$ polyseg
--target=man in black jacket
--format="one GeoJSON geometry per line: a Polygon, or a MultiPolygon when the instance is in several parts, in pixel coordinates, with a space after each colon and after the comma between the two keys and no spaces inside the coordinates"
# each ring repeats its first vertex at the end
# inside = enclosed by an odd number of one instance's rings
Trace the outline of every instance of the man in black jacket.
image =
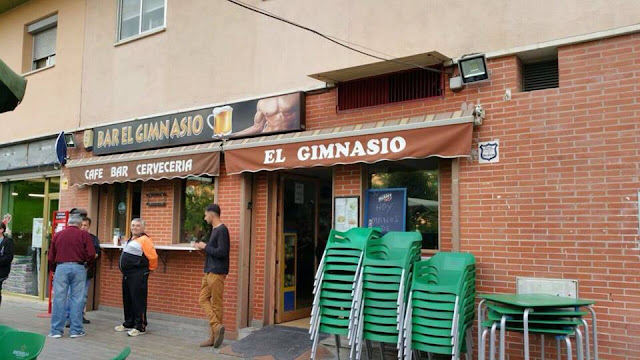
{"type": "Polygon", "coordinates": [[[200,344],[201,347],[212,346],[217,348],[223,343],[225,327],[222,325],[223,313],[223,302],[224,282],[229,271],[229,256],[230,242],[228,229],[220,220],[221,209],[217,204],[213,204],[206,207],[204,220],[213,227],[208,243],[199,242],[194,245],[196,249],[205,250],[206,256],[204,270],[205,275],[202,281],[201,290],[199,301],[201,306],[207,315],[209,321],[211,334],[210,338],[200,344]]]}
{"type": "Polygon", "coordinates": [[[3,283],[8,277],[11,269],[11,265],[14,255],[14,248],[12,239],[5,235],[6,229],[6,224],[2,222],[0,225],[0,305],[2,300],[2,287],[3,283]]]}

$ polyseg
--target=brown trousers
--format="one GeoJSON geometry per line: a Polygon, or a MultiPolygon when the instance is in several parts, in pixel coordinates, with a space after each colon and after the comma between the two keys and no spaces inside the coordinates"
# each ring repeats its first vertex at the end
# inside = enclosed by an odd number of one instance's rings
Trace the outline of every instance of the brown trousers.
{"type": "Polygon", "coordinates": [[[222,326],[223,314],[223,302],[224,282],[226,278],[226,275],[222,275],[210,273],[206,273],[202,279],[201,292],[199,298],[200,305],[207,315],[213,336],[215,335],[218,329],[222,326]]]}

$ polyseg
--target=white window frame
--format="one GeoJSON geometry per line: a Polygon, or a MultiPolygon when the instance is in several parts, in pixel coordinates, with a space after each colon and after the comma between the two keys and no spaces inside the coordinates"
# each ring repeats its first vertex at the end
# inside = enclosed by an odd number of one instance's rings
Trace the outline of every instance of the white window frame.
{"type": "Polygon", "coordinates": [[[142,33],[142,17],[143,3],[145,0],[140,0],[138,34],[130,36],[126,38],[121,38],[122,16],[123,0],[117,0],[117,13],[116,36],[116,44],[126,42],[140,38],[149,35],[162,31],[166,29],[167,23],[167,0],[164,0],[164,4],[163,25],[152,29],[147,30],[142,33]]]}
{"type": "Polygon", "coordinates": [[[56,60],[58,36],[57,37],[58,17],[57,13],[30,24],[27,27],[27,32],[32,37],[31,44],[31,64],[30,71],[27,73],[44,69],[55,65],[56,60]],[[54,49],[54,53],[45,58],[35,59],[35,38],[38,34],[55,28],[56,38],[54,49]],[[46,60],[45,66],[40,68],[35,68],[37,60],[47,59],[46,60]]]}

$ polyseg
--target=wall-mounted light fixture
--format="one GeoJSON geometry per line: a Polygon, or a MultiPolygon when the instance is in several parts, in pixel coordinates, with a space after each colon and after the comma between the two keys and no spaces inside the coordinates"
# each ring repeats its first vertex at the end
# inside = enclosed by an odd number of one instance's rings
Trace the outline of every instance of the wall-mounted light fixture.
{"type": "Polygon", "coordinates": [[[485,81],[489,80],[489,73],[487,67],[485,54],[475,54],[464,56],[458,60],[458,64],[460,75],[462,79],[462,84],[467,84],[475,82],[485,81]]]}
{"type": "Polygon", "coordinates": [[[64,138],[65,136],[65,143],[67,148],[75,148],[76,144],[75,143],[74,137],[72,133],[65,133],[64,138]]]}
{"type": "Polygon", "coordinates": [[[455,92],[461,91],[464,86],[465,85],[476,82],[489,81],[489,71],[487,67],[485,54],[473,54],[471,55],[465,55],[457,61],[460,76],[450,77],[449,81],[450,89],[455,92]]]}

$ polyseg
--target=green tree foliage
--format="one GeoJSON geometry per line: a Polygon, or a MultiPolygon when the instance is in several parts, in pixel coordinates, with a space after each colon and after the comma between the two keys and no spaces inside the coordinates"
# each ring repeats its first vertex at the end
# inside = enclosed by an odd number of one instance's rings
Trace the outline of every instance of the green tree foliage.
{"type": "Polygon", "coordinates": [[[213,183],[209,183],[189,180],[186,184],[184,194],[184,212],[182,237],[181,242],[198,241],[208,241],[208,235],[211,230],[211,226],[204,221],[204,211],[208,205],[214,203],[215,195],[213,183]]]}

